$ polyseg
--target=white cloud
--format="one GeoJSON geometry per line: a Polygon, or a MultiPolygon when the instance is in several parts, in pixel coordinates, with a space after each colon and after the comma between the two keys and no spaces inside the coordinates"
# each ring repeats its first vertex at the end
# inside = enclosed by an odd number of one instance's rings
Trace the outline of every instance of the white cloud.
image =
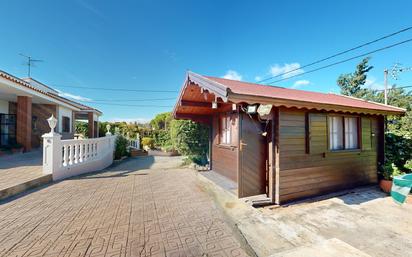
{"type": "Polygon", "coordinates": [[[297,82],[296,80],[292,86],[292,88],[299,88],[299,87],[311,84],[312,83],[308,80],[297,80],[297,82]]]}
{"type": "Polygon", "coordinates": [[[262,78],[261,76],[255,76],[255,81],[259,81],[263,79],[262,78]]]}
{"type": "Polygon", "coordinates": [[[242,80],[242,76],[237,72],[233,70],[228,70],[224,76],[222,78],[234,80],[238,80],[240,81],[242,80]]]}
{"type": "Polygon", "coordinates": [[[272,76],[276,76],[281,75],[282,78],[288,78],[294,75],[300,74],[304,72],[304,70],[300,68],[302,66],[298,63],[288,63],[290,64],[285,63],[282,67],[278,64],[272,65],[269,72],[272,76]]]}
{"type": "Polygon", "coordinates": [[[58,95],[62,97],[64,97],[75,100],[79,101],[88,102],[92,101],[92,99],[90,98],[83,97],[78,95],[74,95],[69,93],[58,90],[56,91],[58,91],[58,95]]]}

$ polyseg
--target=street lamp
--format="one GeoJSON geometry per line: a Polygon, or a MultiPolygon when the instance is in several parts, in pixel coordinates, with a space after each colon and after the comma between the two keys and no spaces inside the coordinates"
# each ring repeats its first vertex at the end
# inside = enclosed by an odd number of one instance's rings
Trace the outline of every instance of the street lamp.
{"type": "Polygon", "coordinates": [[[54,116],[53,113],[51,117],[47,119],[48,124],[51,129],[50,133],[53,134],[54,134],[54,130],[57,124],[57,120],[54,116]]]}

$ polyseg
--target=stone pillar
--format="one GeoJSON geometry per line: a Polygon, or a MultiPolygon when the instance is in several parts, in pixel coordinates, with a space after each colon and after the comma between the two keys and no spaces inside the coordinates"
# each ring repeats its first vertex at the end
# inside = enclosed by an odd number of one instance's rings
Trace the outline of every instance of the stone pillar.
{"type": "Polygon", "coordinates": [[[94,138],[94,121],[93,112],[88,112],[88,137],[90,138],[94,138]]]}
{"type": "Polygon", "coordinates": [[[16,115],[17,113],[16,135],[17,143],[21,144],[24,148],[25,153],[26,152],[32,149],[31,139],[32,141],[32,101],[31,97],[23,96],[17,96],[17,106],[16,115]]]}
{"type": "Polygon", "coordinates": [[[61,151],[58,150],[61,149],[61,135],[57,133],[47,133],[42,136],[43,138],[43,174],[53,174],[53,172],[57,170],[62,160],[61,151]]]}
{"type": "Polygon", "coordinates": [[[57,119],[53,115],[47,120],[51,130],[47,133],[42,136],[43,140],[43,174],[52,174],[58,170],[59,166],[62,162],[61,141],[61,135],[54,131],[57,124],[57,119]]]}

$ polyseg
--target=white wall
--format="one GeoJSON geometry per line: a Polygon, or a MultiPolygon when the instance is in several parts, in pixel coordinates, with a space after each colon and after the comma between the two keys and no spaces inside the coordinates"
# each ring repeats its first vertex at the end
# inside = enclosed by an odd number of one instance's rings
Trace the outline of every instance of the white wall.
{"type": "Polygon", "coordinates": [[[99,138],[85,139],[79,140],[75,139],[67,140],[61,140],[61,135],[51,134],[45,134],[43,144],[43,174],[52,174],[54,181],[90,172],[101,170],[112,164],[116,137],[112,135],[99,138]],[[67,150],[70,149],[78,149],[76,150],[67,150]]]}
{"type": "Polygon", "coordinates": [[[72,110],[69,109],[61,106],[59,106],[58,111],[58,130],[56,130],[60,133],[62,133],[62,124],[63,116],[69,117],[70,119],[70,134],[72,131],[72,122],[73,124],[72,117],[72,110]]]}
{"type": "Polygon", "coordinates": [[[9,102],[4,100],[0,100],[0,113],[7,114],[9,113],[9,102]]]}

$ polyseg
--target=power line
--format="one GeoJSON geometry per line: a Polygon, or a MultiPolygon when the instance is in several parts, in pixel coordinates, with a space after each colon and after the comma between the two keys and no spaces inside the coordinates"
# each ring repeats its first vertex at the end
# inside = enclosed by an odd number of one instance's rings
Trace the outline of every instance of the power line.
{"type": "Polygon", "coordinates": [[[137,89],[119,88],[110,88],[92,87],[73,86],[61,85],[52,85],[56,87],[71,88],[85,89],[94,90],[113,91],[138,92],[144,92],[163,93],[176,93],[180,91],[170,90],[155,90],[137,89]]]}
{"type": "Polygon", "coordinates": [[[101,99],[83,100],[77,100],[77,101],[89,103],[107,102],[132,102],[137,101],[141,102],[156,101],[174,100],[177,99],[174,97],[170,97],[172,98],[159,98],[141,99],[101,99]]]}
{"type": "Polygon", "coordinates": [[[269,85],[295,77],[300,76],[306,74],[312,73],[326,68],[347,62],[358,58],[362,57],[378,52],[395,47],[396,46],[407,43],[412,41],[412,37],[411,39],[406,40],[387,46],[381,48],[362,54],[349,58],[336,62],[330,64],[311,70],[301,73],[285,78],[281,79],[268,83],[267,84],[269,85]]]}
{"type": "MultiPolygon", "coordinates": [[[[142,107],[159,108],[173,108],[173,106],[151,105],[141,105],[125,104],[109,103],[96,103],[94,104],[105,105],[117,106],[134,107],[142,107]]],[[[92,101],[91,103],[93,103],[92,101]]]]}
{"type": "Polygon", "coordinates": [[[385,39],[396,35],[412,29],[412,26],[384,36],[374,40],[368,42],[337,53],[332,55],[302,66],[280,74],[261,80],[256,83],[261,83],[268,80],[282,76],[286,75],[304,68],[309,67],[333,58],[347,53],[358,49],[369,45],[380,41],[385,39]]]}
{"type": "MultiPolygon", "coordinates": [[[[412,88],[412,86],[407,86],[395,87],[397,86],[389,88],[387,89],[390,90],[401,89],[408,88],[412,88]]],[[[384,89],[377,89],[374,91],[384,91],[384,89]]]]}

